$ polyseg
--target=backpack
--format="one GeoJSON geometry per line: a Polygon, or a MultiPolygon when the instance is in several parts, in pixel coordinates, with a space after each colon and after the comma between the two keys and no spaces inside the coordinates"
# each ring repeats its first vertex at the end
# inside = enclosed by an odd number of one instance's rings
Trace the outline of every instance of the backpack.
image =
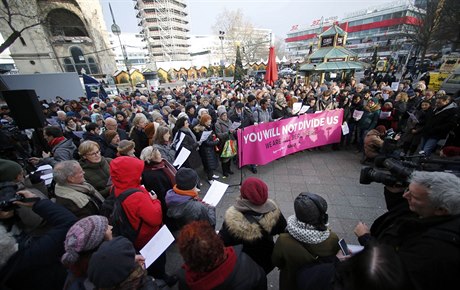
{"type": "Polygon", "coordinates": [[[139,191],[139,189],[129,189],[123,192],[116,198],[114,194],[112,189],[110,196],[105,200],[103,205],[102,212],[109,220],[109,224],[112,225],[112,232],[114,236],[121,236],[125,237],[134,243],[139,233],[143,223],[143,220],[141,219],[137,229],[133,228],[122,206],[123,201],[127,198],[132,194],[139,191]],[[109,216],[106,215],[110,212],[109,216]]]}

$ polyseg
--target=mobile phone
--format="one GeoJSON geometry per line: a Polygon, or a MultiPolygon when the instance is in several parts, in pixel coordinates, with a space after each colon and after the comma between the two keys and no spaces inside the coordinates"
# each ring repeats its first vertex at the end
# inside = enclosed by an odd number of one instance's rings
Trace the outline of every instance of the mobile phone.
{"type": "Polygon", "coordinates": [[[340,239],[338,243],[344,256],[347,256],[351,254],[347,245],[344,239],[342,239],[344,238],[340,239]]]}

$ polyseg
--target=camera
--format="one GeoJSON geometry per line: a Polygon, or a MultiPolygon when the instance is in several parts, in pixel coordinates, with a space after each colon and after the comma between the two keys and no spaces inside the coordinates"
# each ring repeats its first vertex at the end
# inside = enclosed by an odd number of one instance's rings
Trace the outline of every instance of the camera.
{"type": "Polygon", "coordinates": [[[16,193],[18,188],[16,184],[13,182],[3,182],[1,183],[0,184],[0,211],[10,211],[18,207],[12,202],[19,201],[23,201],[25,196],[19,195],[16,193]]]}
{"type": "Polygon", "coordinates": [[[360,174],[360,184],[369,184],[373,182],[381,183],[388,186],[392,186],[396,185],[407,186],[409,185],[409,177],[415,170],[422,171],[439,171],[448,172],[460,177],[460,161],[455,161],[439,159],[433,159],[422,156],[407,156],[403,158],[401,157],[398,158],[394,157],[387,158],[383,157],[377,157],[374,162],[376,167],[383,167],[385,171],[375,169],[368,166],[362,168],[360,174]]]}

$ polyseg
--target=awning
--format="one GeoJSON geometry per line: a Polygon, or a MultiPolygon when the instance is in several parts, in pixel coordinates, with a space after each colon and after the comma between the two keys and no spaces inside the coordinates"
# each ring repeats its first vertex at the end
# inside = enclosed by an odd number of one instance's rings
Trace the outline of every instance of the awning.
{"type": "Polygon", "coordinates": [[[299,70],[302,71],[327,71],[348,70],[359,70],[363,69],[369,65],[367,64],[362,62],[354,61],[348,61],[344,62],[331,62],[312,64],[314,63],[306,64],[302,65],[299,70]]]}

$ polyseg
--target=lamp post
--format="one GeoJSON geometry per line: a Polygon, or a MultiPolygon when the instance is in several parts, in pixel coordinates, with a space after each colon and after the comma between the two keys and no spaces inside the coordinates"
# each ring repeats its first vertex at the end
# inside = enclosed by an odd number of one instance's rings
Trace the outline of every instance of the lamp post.
{"type": "Polygon", "coordinates": [[[113,24],[111,26],[111,30],[113,34],[115,34],[118,38],[119,42],[122,52],[124,63],[128,74],[128,78],[130,86],[132,91],[134,91],[134,90],[130,73],[128,58],[125,46],[123,45],[122,44],[120,37],[121,31],[120,27],[116,24],[112,9],[110,4],[109,2],[109,6],[111,14],[113,20],[113,24]]]}
{"type": "Polygon", "coordinates": [[[222,76],[225,77],[225,65],[224,52],[223,43],[225,32],[223,31],[219,31],[219,38],[221,42],[221,59],[220,63],[222,68],[222,76]]]}

